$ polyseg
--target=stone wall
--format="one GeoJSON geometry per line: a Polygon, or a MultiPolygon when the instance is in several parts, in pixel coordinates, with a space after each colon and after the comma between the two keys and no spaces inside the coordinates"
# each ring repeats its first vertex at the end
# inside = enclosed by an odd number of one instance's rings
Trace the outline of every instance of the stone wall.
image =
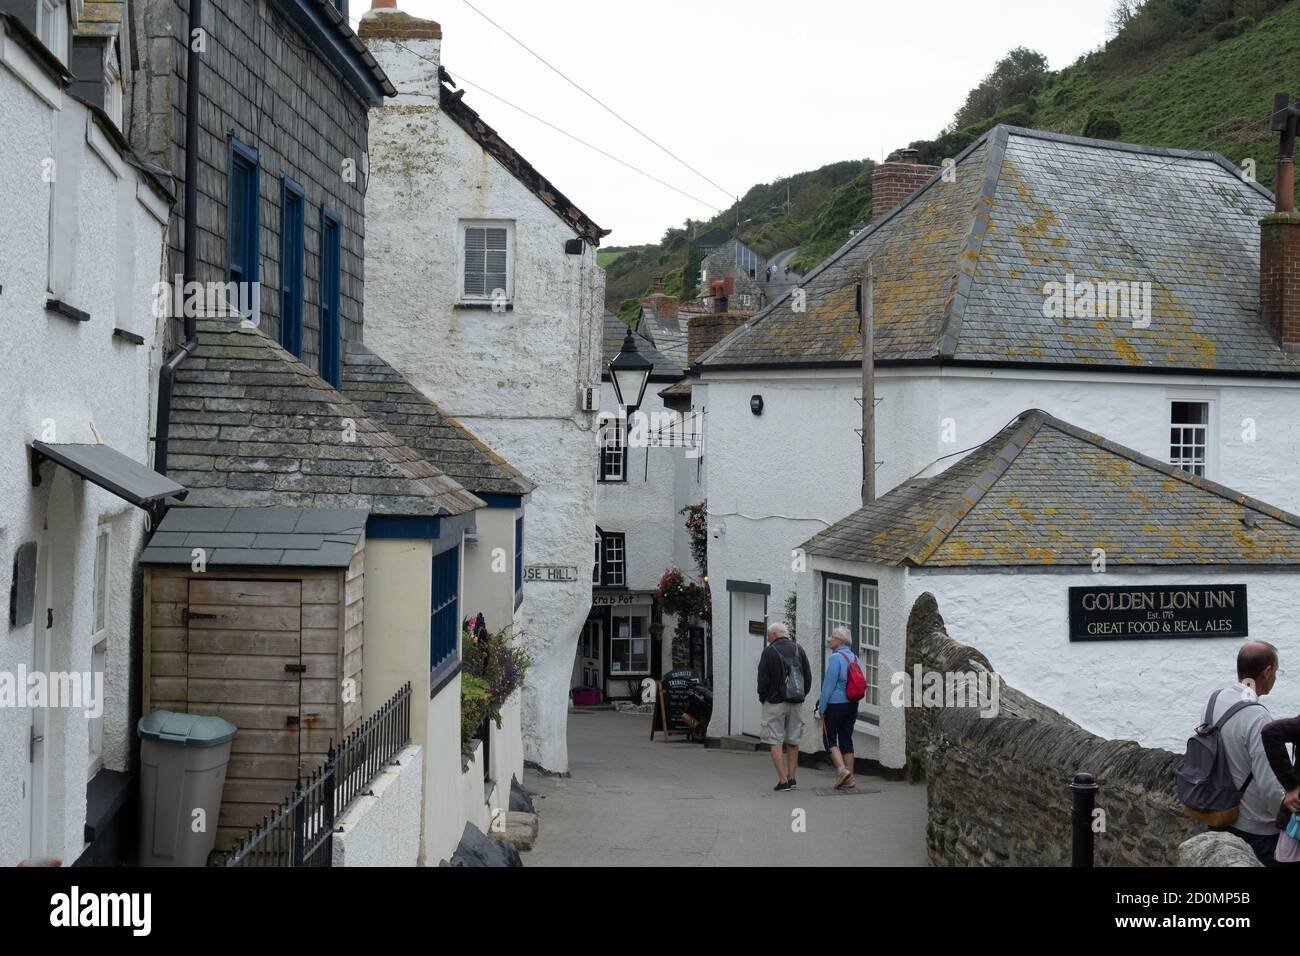
{"type": "MultiPolygon", "coordinates": [[[[1177,865],[1179,845],[1204,829],[1181,812],[1173,792],[1173,773],[1178,756],[1166,750],[1144,748],[1134,742],[1109,740],[1090,734],[1060,714],[1001,682],[998,715],[983,717],[975,707],[910,707],[906,709],[907,775],[914,782],[926,780],[928,801],[927,846],[931,865],[1067,866],[1071,856],[1071,796],[1068,786],[1077,772],[1092,773],[1100,787],[1096,805],[1104,811],[1104,831],[1096,834],[1097,865],[1177,865]]],[[[926,592],[915,602],[908,620],[906,667],[910,675],[918,664],[925,672],[986,674],[1000,681],[988,660],[978,651],[948,636],[934,596],[926,592]]]]}

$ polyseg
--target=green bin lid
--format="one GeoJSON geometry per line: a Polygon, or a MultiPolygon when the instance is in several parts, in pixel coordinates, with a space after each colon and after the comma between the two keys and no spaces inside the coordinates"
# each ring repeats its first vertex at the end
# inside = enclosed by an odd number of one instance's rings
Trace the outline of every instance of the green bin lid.
{"type": "Polygon", "coordinates": [[[166,742],[195,747],[211,747],[225,743],[235,736],[238,727],[223,718],[212,715],[199,715],[160,710],[141,718],[138,725],[139,736],[143,739],[166,742]]]}

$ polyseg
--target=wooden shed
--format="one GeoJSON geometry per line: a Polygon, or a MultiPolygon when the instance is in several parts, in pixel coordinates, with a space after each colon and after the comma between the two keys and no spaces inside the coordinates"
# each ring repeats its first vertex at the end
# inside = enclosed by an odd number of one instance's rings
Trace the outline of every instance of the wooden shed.
{"type": "Polygon", "coordinates": [[[237,726],[218,822],[217,847],[226,848],[284,799],[301,777],[323,762],[331,744],[339,742],[361,719],[364,544],[367,508],[171,508],[141,555],[144,588],[143,713],[161,709],[223,716],[237,726]]]}

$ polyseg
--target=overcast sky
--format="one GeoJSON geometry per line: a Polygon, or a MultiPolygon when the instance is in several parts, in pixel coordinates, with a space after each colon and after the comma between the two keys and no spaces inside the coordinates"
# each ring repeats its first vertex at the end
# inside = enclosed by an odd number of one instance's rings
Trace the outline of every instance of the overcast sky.
{"type": "MultiPolygon", "coordinates": [[[[599,225],[612,230],[606,246],[658,241],[666,227],[712,216],[753,185],[843,159],[879,158],[912,140],[932,137],[948,123],[967,93],[1009,49],[1022,45],[1042,52],[1055,70],[1103,42],[1113,0],[830,0],[722,2],[715,0],[565,0],[397,0],[406,13],[437,20],[443,27],[442,62],[448,70],[695,197],[688,198],[608,159],[467,84],[466,101],[510,143],[599,225]],[[469,7],[470,2],[615,111],[720,186],[721,190],[682,166],[567,83],[469,7]]],[[[367,8],[370,0],[351,0],[354,20],[367,8]]]]}

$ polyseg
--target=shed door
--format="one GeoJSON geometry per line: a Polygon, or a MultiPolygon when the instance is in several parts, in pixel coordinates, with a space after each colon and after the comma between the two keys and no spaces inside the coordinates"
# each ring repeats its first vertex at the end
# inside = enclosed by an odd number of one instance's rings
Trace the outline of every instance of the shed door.
{"type": "Polygon", "coordinates": [[[189,583],[187,704],[190,713],[216,714],[229,720],[240,729],[233,742],[218,828],[219,846],[230,836],[241,836],[287,796],[299,778],[300,760],[302,653],[302,582],[296,581],[257,580],[253,581],[191,579],[189,583]]]}

